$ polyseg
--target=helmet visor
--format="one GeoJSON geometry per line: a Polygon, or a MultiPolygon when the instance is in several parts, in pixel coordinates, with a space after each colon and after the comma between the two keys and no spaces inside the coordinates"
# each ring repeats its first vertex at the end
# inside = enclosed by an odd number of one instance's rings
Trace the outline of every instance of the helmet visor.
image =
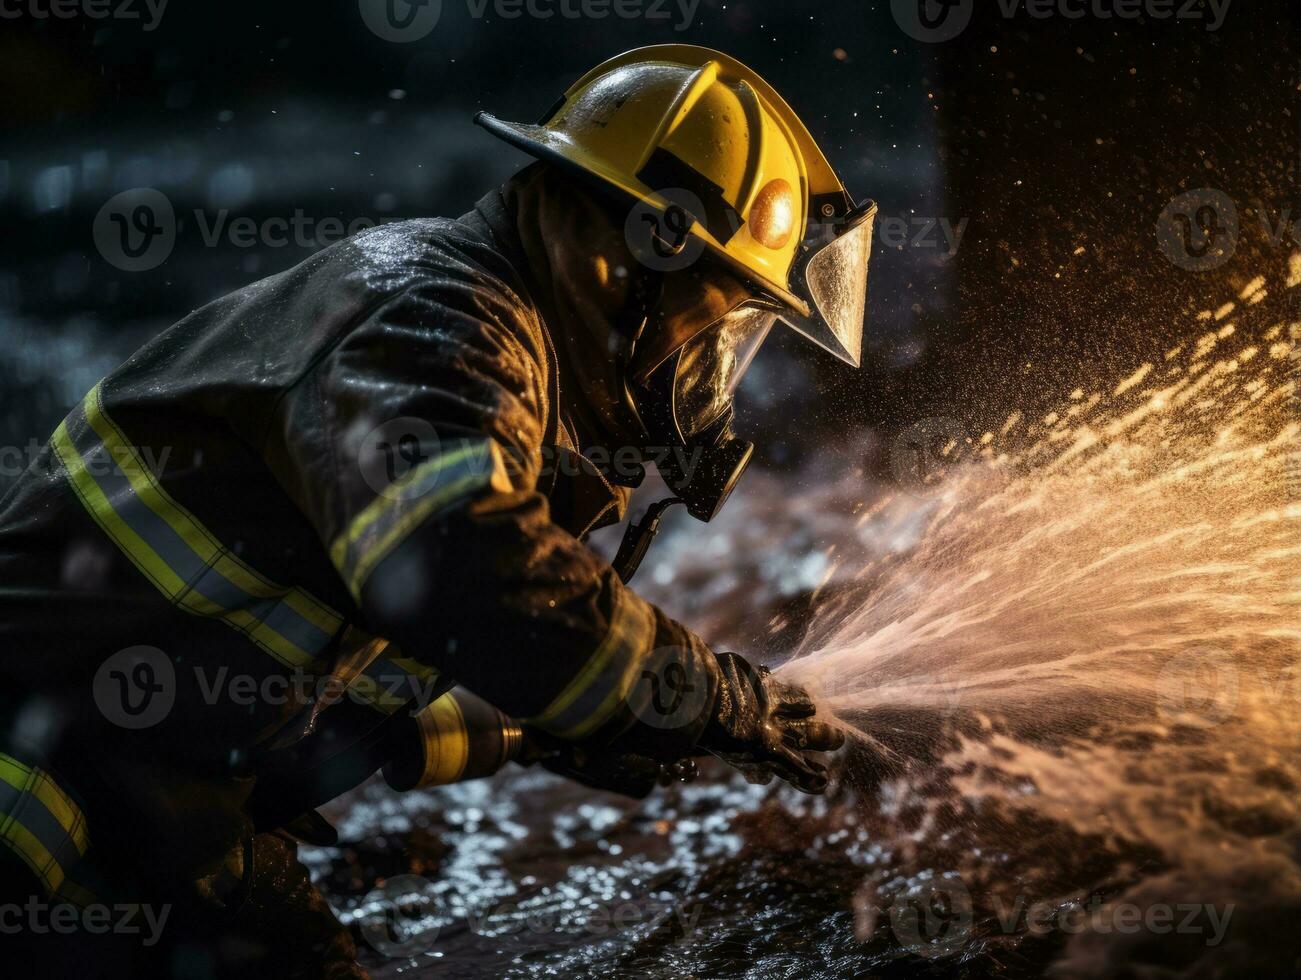
{"type": "Polygon", "coordinates": [[[727,313],[683,347],[677,361],[674,383],[674,414],[680,433],[688,439],[707,428],[729,408],[736,389],[778,316],[772,310],[750,305],[744,305],[727,313]]]}
{"type": "Polygon", "coordinates": [[[787,310],[782,311],[782,318],[799,332],[843,361],[857,367],[860,361],[866,308],[867,280],[876,205],[869,205],[852,217],[848,225],[825,244],[826,226],[803,246],[808,255],[807,260],[792,271],[792,278],[811,302],[811,314],[806,317],[787,310]]]}

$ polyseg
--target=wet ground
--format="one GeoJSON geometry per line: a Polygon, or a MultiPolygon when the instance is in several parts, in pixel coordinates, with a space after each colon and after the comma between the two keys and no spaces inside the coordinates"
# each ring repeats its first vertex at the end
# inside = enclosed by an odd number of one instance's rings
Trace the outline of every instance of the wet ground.
{"type": "MultiPolygon", "coordinates": [[[[1160,851],[1098,826],[1096,833],[1078,831],[1015,803],[1034,794],[1033,785],[1010,787],[1006,803],[966,799],[955,787],[971,772],[938,765],[876,781],[859,751],[823,799],[781,788],[751,786],[722,768],[707,766],[700,782],[661,789],[641,803],[585,789],[540,771],[512,768],[489,780],[400,795],[372,783],[336,804],[332,814],[342,834],[341,847],[305,850],[304,857],[359,940],[362,961],[375,977],[756,978],[1123,976],[1285,976],[1301,951],[1288,925],[1299,906],[1286,884],[1296,868],[1254,869],[1242,862],[1231,887],[1187,876],[1160,851]],[[1140,925],[1122,919],[1125,909],[1136,909],[1140,925]]],[[[1252,815],[1242,811],[1234,829],[1263,842],[1281,829],[1238,826],[1252,815]]]]}
{"type": "MultiPolygon", "coordinates": [[[[827,798],[811,798],[783,788],[750,786],[720,767],[708,767],[699,783],[662,789],[641,803],[585,789],[541,772],[513,768],[489,780],[399,796],[374,783],[338,804],[335,814],[345,845],[304,854],[359,939],[364,962],[376,977],[816,977],[1038,975],[1060,949],[1064,935],[1033,936],[1020,924],[1004,930],[986,910],[954,903],[935,885],[991,826],[973,818],[970,832],[949,833],[927,846],[930,861],[916,852],[930,822],[903,801],[835,785],[827,798]]],[[[1041,858],[1034,869],[1016,869],[1011,854],[992,859],[1030,888],[1050,892],[1043,875],[1103,878],[1117,867],[1115,852],[1087,859],[1089,875],[1081,875],[1081,849],[1062,846],[1061,838],[1044,839],[1045,852],[1074,855],[1067,868],[1041,858]]]]}

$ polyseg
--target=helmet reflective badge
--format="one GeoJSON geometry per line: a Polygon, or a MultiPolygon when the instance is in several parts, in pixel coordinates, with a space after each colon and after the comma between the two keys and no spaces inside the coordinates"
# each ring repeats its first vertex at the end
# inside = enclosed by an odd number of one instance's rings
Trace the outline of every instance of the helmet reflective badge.
{"type": "Polygon", "coordinates": [[[575,83],[539,125],[505,122],[481,111],[474,120],[495,135],[533,155],[594,176],[660,215],[668,228],[684,214],[687,234],[772,302],[773,312],[801,333],[851,366],[860,361],[874,203],[856,205],[799,118],[758,74],[721,52],[690,45],[658,45],[630,51],[601,64],[575,83]]]}

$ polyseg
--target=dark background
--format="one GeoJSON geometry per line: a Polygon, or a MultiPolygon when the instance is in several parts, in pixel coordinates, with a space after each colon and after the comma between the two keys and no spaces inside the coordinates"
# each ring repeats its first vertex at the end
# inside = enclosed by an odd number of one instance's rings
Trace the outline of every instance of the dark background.
{"type": "Polygon", "coordinates": [[[801,114],[855,195],[878,199],[883,216],[916,217],[903,247],[876,241],[865,364],[857,374],[785,335],[769,345],[747,383],[742,416],[769,466],[788,467],[844,428],[884,433],[937,412],[978,432],[1006,414],[1155,350],[1186,327],[1189,312],[1212,306],[1256,275],[1283,270],[1289,249],[1271,244],[1260,223],[1295,214],[1298,137],[1292,3],[1234,0],[1218,32],[1201,20],[1003,17],[993,0],[978,2],[970,25],[958,38],[938,45],[915,42],[895,23],[889,3],[856,0],[810,3],[702,0],[689,27],[679,31],[680,7],[667,5],[668,19],[474,18],[464,0],[446,0],[433,33],[410,45],[383,41],[364,25],[356,2],[183,4],[173,0],[152,32],[140,21],[6,17],[0,31],[0,443],[20,447],[45,438],[69,405],[148,336],[215,296],[301,261],[311,248],[207,246],[191,214],[292,218],[381,219],[462,212],[525,159],[469,123],[478,107],[514,119],[536,119],[574,78],[613,53],[647,43],[688,42],[722,48],[762,72],[801,114]],[[102,204],[117,192],[145,185],[165,192],[181,218],[176,247],[163,266],[140,274],[118,271],[95,250],[91,226],[102,204]],[[1205,186],[1225,191],[1240,208],[1242,231],[1233,259],[1212,274],[1178,268],[1157,248],[1156,221],[1173,194],[1205,186]],[[912,242],[926,220],[966,221],[960,249],[952,258],[939,231],[912,242]]]}

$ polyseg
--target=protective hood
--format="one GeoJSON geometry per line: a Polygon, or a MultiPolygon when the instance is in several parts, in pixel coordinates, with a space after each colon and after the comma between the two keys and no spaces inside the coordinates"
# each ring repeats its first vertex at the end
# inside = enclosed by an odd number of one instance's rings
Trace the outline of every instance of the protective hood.
{"type": "Polygon", "coordinates": [[[536,163],[512,177],[503,187],[503,197],[516,222],[516,227],[560,363],[563,407],[577,429],[580,443],[634,442],[639,434],[637,423],[625,407],[617,348],[620,342],[615,324],[629,303],[630,271],[635,266],[620,227],[611,222],[607,206],[580,181],[536,163]]]}

